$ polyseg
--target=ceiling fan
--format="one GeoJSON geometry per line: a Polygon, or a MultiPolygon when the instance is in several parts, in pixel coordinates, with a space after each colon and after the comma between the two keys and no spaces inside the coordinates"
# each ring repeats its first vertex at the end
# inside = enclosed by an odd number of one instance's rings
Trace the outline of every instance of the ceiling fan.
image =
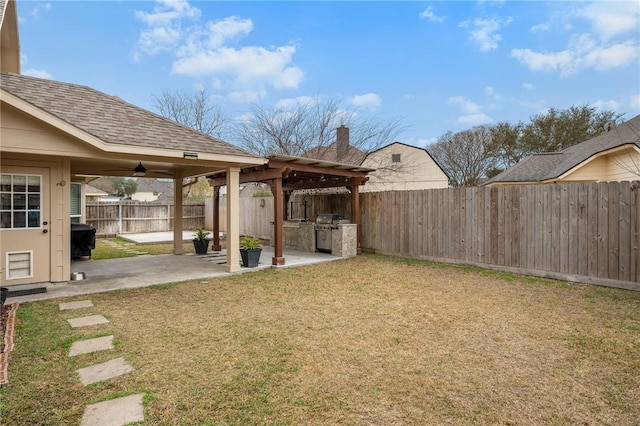
{"type": "MultiPolygon", "coordinates": [[[[147,173],[156,174],[160,174],[168,176],[173,176],[173,174],[168,170],[148,169],[143,165],[141,161],[139,161],[139,164],[133,168],[132,172],[134,177],[146,177],[147,173]]],[[[119,168],[121,169],[103,170],[103,172],[119,172],[132,170],[128,168],[119,168]]]]}

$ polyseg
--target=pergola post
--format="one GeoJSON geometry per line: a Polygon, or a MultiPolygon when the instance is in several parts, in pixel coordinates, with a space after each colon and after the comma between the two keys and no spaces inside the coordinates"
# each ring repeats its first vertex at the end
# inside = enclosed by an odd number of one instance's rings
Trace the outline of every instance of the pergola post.
{"type": "Polygon", "coordinates": [[[220,214],[219,210],[220,192],[220,186],[215,186],[213,193],[213,236],[212,251],[221,251],[220,236],[220,214]]]}
{"type": "Polygon", "coordinates": [[[282,182],[282,177],[278,177],[269,181],[274,198],[274,256],[272,259],[272,265],[285,265],[285,259],[283,256],[283,210],[284,204],[282,182]]]}
{"type": "Polygon", "coordinates": [[[359,185],[353,185],[349,188],[351,193],[351,222],[356,224],[356,241],[357,253],[361,255],[360,240],[360,218],[359,195],[359,185]]]}
{"type": "Polygon", "coordinates": [[[183,254],[183,182],[182,178],[176,178],[174,181],[174,209],[173,232],[173,254],[178,255],[183,254]]]}
{"type": "Polygon", "coordinates": [[[227,251],[227,261],[226,268],[227,272],[235,272],[240,270],[239,245],[239,180],[240,168],[234,167],[226,168],[227,198],[227,237],[226,241],[227,251]]]}

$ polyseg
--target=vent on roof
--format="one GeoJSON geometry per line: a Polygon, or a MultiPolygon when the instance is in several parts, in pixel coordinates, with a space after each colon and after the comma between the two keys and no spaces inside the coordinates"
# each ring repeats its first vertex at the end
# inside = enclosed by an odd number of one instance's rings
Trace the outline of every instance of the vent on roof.
{"type": "Polygon", "coordinates": [[[616,126],[616,125],[615,121],[608,121],[604,126],[604,131],[607,132],[615,128],[616,126]]]}

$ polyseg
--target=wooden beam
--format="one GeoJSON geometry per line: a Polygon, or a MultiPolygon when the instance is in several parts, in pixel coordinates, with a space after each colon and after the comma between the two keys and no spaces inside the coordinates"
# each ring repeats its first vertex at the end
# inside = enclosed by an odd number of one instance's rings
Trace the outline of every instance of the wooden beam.
{"type": "Polygon", "coordinates": [[[330,179],[325,181],[317,180],[307,181],[292,183],[287,183],[283,184],[283,189],[287,191],[300,190],[305,189],[326,188],[347,186],[349,188],[355,185],[363,185],[368,179],[368,177],[359,177],[357,178],[350,178],[346,179],[342,178],[335,180],[330,179]]]}
{"type": "Polygon", "coordinates": [[[294,171],[298,171],[308,173],[331,175],[345,177],[358,177],[363,175],[363,172],[356,171],[334,167],[327,167],[311,164],[301,164],[293,162],[293,163],[270,160],[269,165],[270,168],[282,168],[287,167],[294,171]]]}
{"type": "Polygon", "coordinates": [[[272,265],[285,265],[285,259],[283,256],[283,223],[284,219],[283,214],[283,205],[284,201],[283,199],[282,178],[278,177],[268,182],[271,187],[271,190],[274,197],[274,256],[272,259],[272,265]]]}
{"type": "MultiPolygon", "coordinates": [[[[248,171],[243,170],[240,174],[239,183],[260,182],[267,182],[273,179],[278,178],[287,177],[291,171],[291,167],[280,167],[278,168],[272,168],[256,171],[252,169],[248,171]]],[[[221,186],[226,185],[226,176],[218,176],[220,177],[209,178],[210,182],[212,186],[221,186]]]]}
{"type": "Polygon", "coordinates": [[[356,246],[357,254],[361,254],[360,241],[360,216],[359,193],[359,185],[353,185],[350,187],[351,193],[351,223],[356,224],[356,246]]]}

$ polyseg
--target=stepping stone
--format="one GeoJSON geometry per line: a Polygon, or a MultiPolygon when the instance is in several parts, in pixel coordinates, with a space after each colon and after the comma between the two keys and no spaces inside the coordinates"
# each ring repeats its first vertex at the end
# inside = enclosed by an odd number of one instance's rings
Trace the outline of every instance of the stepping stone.
{"type": "Polygon", "coordinates": [[[94,383],[103,381],[130,373],[134,370],[132,366],[126,362],[124,358],[120,357],[104,363],[94,365],[77,370],[78,374],[79,374],[81,383],[85,386],[94,383]]]}
{"type": "Polygon", "coordinates": [[[113,343],[114,335],[95,338],[79,341],[73,343],[69,351],[69,357],[105,350],[109,350],[114,348],[113,343]]]}
{"type": "Polygon", "coordinates": [[[67,320],[73,329],[74,328],[89,326],[107,323],[109,322],[104,316],[100,315],[91,315],[93,316],[88,316],[76,318],[69,319],[67,320]]]}
{"type": "Polygon", "coordinates": [[[93,307],[94,306],[91,300],[83,300],[79,301],[62,303],[59,304],[59,310],[64,310],[77,309],[93,307]]]}
{"type": "Polygon", "coordinates": [[[89,405],[86,408],[81,421],[81,426],[122,426],[129,423],[144,421],[143,398],[143,394],[137,394],[128,396],[89,405]]]}

